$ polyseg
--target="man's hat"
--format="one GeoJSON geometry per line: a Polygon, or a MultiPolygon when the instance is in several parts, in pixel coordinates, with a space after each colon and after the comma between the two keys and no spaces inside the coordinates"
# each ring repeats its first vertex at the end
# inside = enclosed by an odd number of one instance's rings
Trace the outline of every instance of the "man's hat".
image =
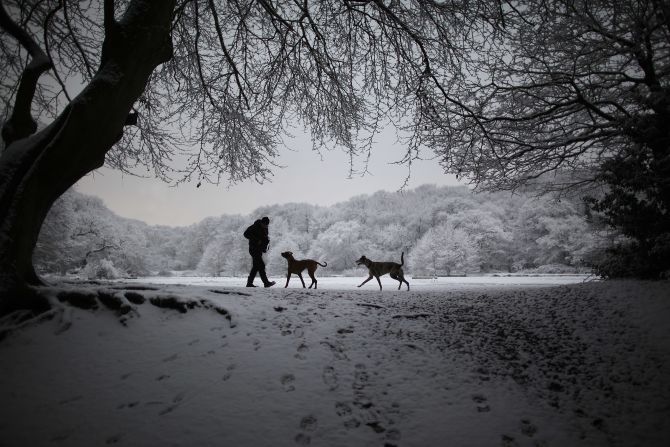
{"type": "Polygon", "coordinates": [[[268,223],[269,225],[270,219],[266,216],[265,216],[261,218],[261,222],[262,222],[267,225],[268,223]]]}

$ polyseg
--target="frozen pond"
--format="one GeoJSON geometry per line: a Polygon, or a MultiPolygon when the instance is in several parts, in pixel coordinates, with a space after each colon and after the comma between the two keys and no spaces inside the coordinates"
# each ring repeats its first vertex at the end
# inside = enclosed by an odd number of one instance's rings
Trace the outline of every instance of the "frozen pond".
{"type": "MultiPolygon", "coordinates": [[[[408,276],[407,278],[410,283],[411,290],[420,291],[459,290],[463,289],[555,286],[580,283],[598,279],[592,275],[576,275],[494,276],[490,275],[459,277],[441,277],[434,279],[414,279],[408,276]]],[[[177,284],[222,287],[243,287],[246,283],[246,277],[199,277],[173,276],[171,277],[143,277],[131,280],[122,280],[126,282],[164,284],[173,285],[177,284]]],[[[363,273],[358,277],[321,277],[317,276],[319,289],[344,290],[355,289],[367,276],[363,273]]],[[[381,280],[384,290],[396,290],[398,282],[385,275],[381,280]]],[[[286,276],[269,276],[278,283],[272,288],[283,288],[286,283],[286,276]]],[[[374,278],[359,290],[378,291],[378,286],[374,278]]],[[[289,288],[302,288],[299,278],[293,275],[289,283],[289,288]]],[[[308,287],[311,281],[305,273],[303,277],[308,287]]],[[[261,285],[261,281],[257,278],[254,284],[261,285]]]]}

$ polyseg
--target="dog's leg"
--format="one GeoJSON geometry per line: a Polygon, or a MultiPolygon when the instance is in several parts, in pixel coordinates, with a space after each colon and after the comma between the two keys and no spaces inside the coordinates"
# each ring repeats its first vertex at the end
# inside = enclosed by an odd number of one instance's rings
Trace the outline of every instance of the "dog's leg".
{"type": "Polygon", "coordinates": [[[404,282],[407,284],[407,288],[408,292],[410,290],[410,286],[408,282],[405,278],[404,276],[404,272],[401,270],[400,269],[399,276],[399,281],[401,281],[399,285],[399,289],[397,290],[401,290],[400,289],[403,281],[404,282]]]}
{"type": "Polygon", "coordinates": [[[382,290],[382,286],[381,284],[380,277],[378,276],[376,276],[376,278],[378,282],[380,288],[380,292],[382,290]]]}
{"type": "Polygon", "coordinates": [[[309,287],[311,289],[314,284],[314,286],[315,290],[317,287],[317,281],[315,277],[314,272],[313,270],[308,270],[308,274],[310,277],[312,281],[312,282],[309,287]]]}
{"type": "Polygon", "coordinates": [[[304,289],[306,286],[301,273],[298,273],[298,275],[302,283],[304,289]]]}
{"type": "Polygon", "coordinates": [[[399,291],[402,284],[402,280],[400,278],[399,280],[399,275],[396,273],[391,273],[389,274],[391,278],[396,280],[400,282],[399,283],[398,289],[399,291]]]}
{"type": "Polygon", "coordinates": [[[288,272],[287,274],[287,278],[285,288],[287,288],[291,276],[291,272],[288,272]]]}
{"type": "Polygon", "coordinates": [[[373,275],[371,275],[357,287],[359,287],[359,288],[369,281],[373,278],[373,275]]]}

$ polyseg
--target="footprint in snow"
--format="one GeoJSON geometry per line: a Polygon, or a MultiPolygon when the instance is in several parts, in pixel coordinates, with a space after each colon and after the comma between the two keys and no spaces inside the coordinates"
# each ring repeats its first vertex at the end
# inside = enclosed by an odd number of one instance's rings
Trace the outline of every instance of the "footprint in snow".
{"type": "Polygon", "coordinates": [[[280,381],[283,387],[286,392],[290,392],[295,390],[295,385],[294,387],[293,383],[295,380],[295,376],[292,374],[285,374],[281,376],[280,381]]]}
{"type": "Polygon", "coordinates": [[[346,335],[346,334],[350,334],[354,332],[352,325],[344,328],[340,328],[337,330],[338,336],[342,337],[346,335]]]}
{"type": "Polygon", "coordinates": [[[354,374],[354,382],[352,387],[357,390],[362,390],[367,384],[369,377],[364,364],[358,364],[355,366],[356,370],[354,374]]]}
{"type": "Polygon", "coordinates": [[[137,407],[135,406],[139,405],[139,401],[136,401],[128,403],[119,405],[117,408],[118,409],[131,408],[137,407]]]}
{"type": "Polygon", "coordinates": [[[345,349],[342,344],[338,342],[334,343],[327,340],[324,340],[319,343],[329,348],[336,359],[341,360],[348,360],[348,357],[345,352],[345,349]]]}
{"type": "Polygon", "coordinates": [[[345,402],[338,402],[335,404],[335,408],[337,415],[341,417],[349,415],[353,412],[352,411],[351,407],[345,402]]]}
{"type": "Polygon", "coordinates": [[[308,415],[308,416],[303,417],[300,423],[300,428],[305,431],[309,431],[308,432],[316,430],[318,423],[318,422],[317,418],[312,415],[308,415]]]}
{"type": "Polygon", "coordinates": [[[374,430],[372,431],[375,431],[375,433],[382,433],[386,431],[386,429],[377,421],[372,421],[374,422],[369,422],[365,424],[374,430]]]}
{"type": "Polygon", "coordinates": [[[518,442],[516,441],[514,437],[509,435],[503,434],[501,437],[501,447],[515,447],[519,446],[518,442]]]}
{"type": "Polygon", "coordinates": [[[487,401],[487,399],[484,395],[480,394],[475,394],[473,395],[472,396],[472,400],[477,403],[479,404],[487,401]]]}
{"type": "Polygon", "coordinates": [[[110,444],[114,444],[118,443],[121,439],[122,438],[122,434],[116,434],[112,436],[111,436],[108,438],[107,438],[105,443],[109,445],[110,444]]]}
{"type": "Polygon", "coordinates": [[[226,381],[230,379],[232,375],[232,372],[235,368],[236,370],[236,364],[231,364],[226,368],[227,372],[224,375],[222,379],[224,381],[226,381]]]}
{"type": "Polygon", "coordinates": [[[476,408],[478,413],[484,412],[488,412],[491,410],[489,405],[487,403],[486,405],[487,399],[484,395],[478,394],[476,394],[472,396],[472,400],[477,404],[478,404],[476,408]]]}
{"type": "Polygon", "coordinates": [[[165,362],[167,362],[175,360],[178,358],[178,353],[177,355],[176,353],[172,355],[163,359],[162,361],[165,362]]]}
{"type": "MultiPolygon", "coordinates": [[[[310,414],[306,416],[300,420],[300,429],[304,432],[311,432],[315,431],[318,425],[318,422],[316,418],[310,414]]],[[[295,438],[295,442],[301,445],[308,445],[311,441],[311,437],[303,433],[298,433],[295,438]]]]}
{"type": "Polygon", "coordinates": [[[158,414],[162,416],[175,410],[180,404],[183,400],[185,395],[183,394],[185,393],[178,393],[172,400],[173,404],[166,407],[158,414]]]}
{"type": "Polygon", "coordinates": [[[526,419],[522,419],[521,422],[521,433],[525,435],[526,436],[530,437],[534,436],[537,432],[538,430],[536,426],[529,421],[531,420],[526,419]]]}
{"type": "Polygon", "coordinates": [[[332,366],[325,366],[323,369],[322,378],[325,385],[328,386],[329,391],[332,391],[338,388],[339,382],[337,374],[332,366]]]}

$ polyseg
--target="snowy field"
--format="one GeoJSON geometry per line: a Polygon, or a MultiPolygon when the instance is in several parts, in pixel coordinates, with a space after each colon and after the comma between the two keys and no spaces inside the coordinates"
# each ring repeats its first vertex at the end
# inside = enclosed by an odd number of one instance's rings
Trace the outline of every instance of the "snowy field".
{"type": "MultiPolygon", "coordinates": [[[[460,277],[441,277],[434,279],[414,279],[410,276],[407,277],[411,284],[411,290],[418,291],[466,290],[484,287],[544,286],[574,284],[594,280],[592,275],[545,275],[523,276],[496,276],[492,275],[460,277]]],[[[170,277],[147,277],[124,281],[141,283],[199,285],[221,287],[238,287],[246,285],[246,277],[201,277],[174,276],[170,277]]],[[[354,288],[367,278],[366,270],[361,269],[361,275],[357,277],[321,277],[317,274],[318,288],[334,290],[350,290],[354,288]]],[[[397,290],[398,282],[387,275],[381,278],[383,290],[397,290]]],[[[283,288],[286,284],[286,276],[270,276],[271,280],[276,281],[274,288],[283,288]]],[[[296,275],[292,275],[289,284],[289,288],[298,288],[302,287],[300,280],[296,275]]],[[[364,285],[362,290],[378,290],[378,284],[374,278],[364,285]]],[[[310,286],[311,280],[305,272],[303,276],[306,286],[310,286]]],[[[260,287],[262,283],[258,277],[255,282],[260,287]]]]}
{"type": "MultiPolygon", "coordinates": [[[[273,289],[244,289],[240,278],[170,278],[76,285],[105,299],[92,311],[67,306],[60,315],[12,331],[0,341],[0,446],[398,446],[667,446],[670,439],[670,290],[668,282],[583,282],[585,277],[443,278],[436,280],[410,280],[412,291],[396,291],[394,281],[383,278],[383,293],[373,280],[358,290],[361,278],[320,278],[318,291],[303,289],[295,276],[287,290],[281,278],[273,289]],[[112,297],[131,311],[121,317],[102,305],[112,297]],[[183,303],[184,313],[151,304],[183,303]]],[[[64,282],[53,289],[54,296],[76,286],[64,282]]]]}

